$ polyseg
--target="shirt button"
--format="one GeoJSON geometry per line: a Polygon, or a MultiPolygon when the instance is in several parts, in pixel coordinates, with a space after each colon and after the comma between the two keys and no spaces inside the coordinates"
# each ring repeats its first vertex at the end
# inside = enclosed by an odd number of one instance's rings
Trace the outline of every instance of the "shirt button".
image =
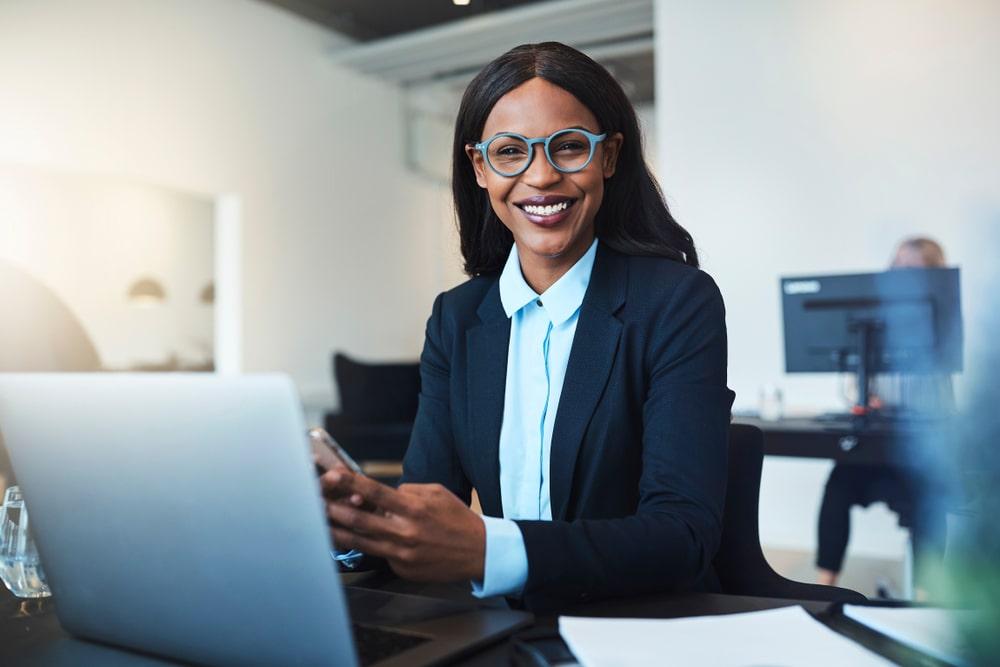
{"type": "Polygon", "coordinates": [[[536,305],[540,307],[544,305],[543,304],[541,300],[539,299],[537,300],[536,301],[536,305]]]}

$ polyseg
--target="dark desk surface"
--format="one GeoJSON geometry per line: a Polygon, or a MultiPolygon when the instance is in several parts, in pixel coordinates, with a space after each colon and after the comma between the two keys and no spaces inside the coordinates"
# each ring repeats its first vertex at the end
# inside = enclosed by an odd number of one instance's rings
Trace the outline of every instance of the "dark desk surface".
{"type": "Polygon", "coordinates": [[[924,422],[920,424],[906,424],[857,429],[845,422],[833,422],[814,419],[785,419],[770,421],[746,417],[736,417],[734,422],[756,426],[764,432],[764,450],[766,455],[833,459],[838,462],[860,465],[901,465],[924,458],[917,455],[919,449],[936,438],[941,439],[945,437],[946,422],[924,422]]]}
{"type": "MultiPolygon", "coordinates": [[[[0,664],[53,667],[91,665],[106,667],[161,667],[175,663],[73,639],[62,630],[55,615],[52,599],[22,601],[15,598],[0,585],[0,664]]],[[[663,594],[596,602],[570,610],[571,614],[591,616],[668,618],[746,612],[799,604],[828,626],[898,664],[927,666],[941,664],[862,628],[831,612],[829,603],[700,593],[663,594]]],[[[511,665],[510,641],[503,641],[454,663],[466,667],[490,667],[511,665]]],[[[437,594],[435,587],[400,582],[382,587],[400,592],[437,594]]],[[[556,629],[557,617],[539,617],[532,630],[556,629]]],[[[441,596],[452,598],[456,597],[452,589],[441,596]]]]}

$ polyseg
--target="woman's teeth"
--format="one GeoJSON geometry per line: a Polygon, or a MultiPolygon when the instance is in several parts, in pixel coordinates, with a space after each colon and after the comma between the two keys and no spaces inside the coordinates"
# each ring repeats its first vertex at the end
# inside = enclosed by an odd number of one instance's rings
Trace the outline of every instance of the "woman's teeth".
{"type": "Polygon", "coordinates": [[[522,207],[524,211],[530,214],[544,216],[549,216],[567,209],[570,205],[571,201],[565,201],[549,206],[540,206],[526,205],[522,207]]]}

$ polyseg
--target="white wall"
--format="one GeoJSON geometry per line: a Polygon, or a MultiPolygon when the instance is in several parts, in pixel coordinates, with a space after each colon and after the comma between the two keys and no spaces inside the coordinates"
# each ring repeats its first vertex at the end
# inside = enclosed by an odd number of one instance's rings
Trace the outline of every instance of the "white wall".
{"type": "MultiPolygon", "coordinates": [[[[104,368],[127,369],[136,365],[165,364],[172,355],[187,368],[213,360],[213,307],[200,301],[201,291],[213,281],[213,201],[168,189],[109,178],[0,164],[0,258],[12,261],[55,292],[80,321],[97,350],[104,368]],[[166,291],[165,301],[153,307],[137,307],[129,302],[126,294],[135,281],[145,278],[156,280],[166,291]]],[[[5,315],[22,326],[29,319],[5,308],[5,315]]]]}
{"type": "Polygon", "coordinates": [[[262,2],[249,0],[5,0],[0,3],[0,162],[31,164],[120,177],[208,195],[227,191],[241,196],[243,216],[244,369],[290,371],[306,395],[330,396],[328,352],[337,347],[371,358],[416,357],[422,345],[423,328],[434,295],[447,279],[439,259],[442,235],[451,223],[435,189],[408,174],[403,166],[400,92],[329,64],[327,55],[347,42],[341,37],[262,2]]]}
{"type": "MultiPolygon", "coordinates": [[[[660,172],[671,207],[699,244],[704,267],[716,278],[726,297],[730,338],[730,383],[737,393],[737,408],[755,408],[759,386],[770,383],[781,386],[791,407],[840,408],[836,377],[784,375],[778,276],[796,274],[879,270],[887,264],[895,242],[906,234],[928,234],[942,241],[951,262],[962,267],[967,349],[988,333],[975,324],[983,319],[977,291],[984,289],[986,270],[998,250],[981,242],[985,228],[1000,225],[1000,94],[996,71],[1000,58],[1000,4],[992,0],[779,0],[690,2],[686,0],[656,0],[657,115],[660,172]]],[[[768,459],[765,464],[762,504],[762,540],[773,545],[811,547],[814,541],[815,515],[829,463],[768,459]]],[[[902,536],[888,512],[868,512],[856,526],[852,548],[874,554],[899,552],[902,536]]]]}

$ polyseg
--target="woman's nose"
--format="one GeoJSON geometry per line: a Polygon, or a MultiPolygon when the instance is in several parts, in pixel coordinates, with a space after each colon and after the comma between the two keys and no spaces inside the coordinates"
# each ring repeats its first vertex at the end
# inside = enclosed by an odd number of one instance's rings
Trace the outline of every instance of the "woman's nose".
{"type": "Polygon", "coordinates": [[[540,189],[544,189],[556,183],[561,180],[562,175],[549,161],[542,150],[535,150],[532,160],[527,169],[522,175],[522,182],[533,187],[540,189]]]}

